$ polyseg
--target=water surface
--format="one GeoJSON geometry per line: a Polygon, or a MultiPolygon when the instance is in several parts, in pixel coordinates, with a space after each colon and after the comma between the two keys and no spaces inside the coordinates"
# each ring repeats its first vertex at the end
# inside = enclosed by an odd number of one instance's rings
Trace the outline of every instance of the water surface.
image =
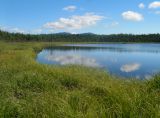
{"type": "Polygon", "coordinates": [[[49,47],[42,50],[37,56],[37,61],[41,63],[48,64],[67,65],[71,64],[82,65],[90,67],[102,68],[107,70],[109,73],[125,77],[134,77],[142,79],[147,79],[149,78],[156,73],[160,72],[160,44],[75,44],[77,45],[70,44],[63,46],[59,46],[49,47]]]}

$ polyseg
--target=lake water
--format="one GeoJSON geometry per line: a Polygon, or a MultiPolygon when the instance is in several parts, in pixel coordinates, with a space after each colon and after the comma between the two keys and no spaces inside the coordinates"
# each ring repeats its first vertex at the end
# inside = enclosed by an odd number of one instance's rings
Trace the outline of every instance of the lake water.
{"type": "Polygon", "coordinates": [[[37,61],[44,64],[49,64],[66,65],[71,64],[82,65],[90,67],[93,67],[105,69],[110,73],[116,75],[126,77],[135,77],[141,79],[147,79],[151,77],[153,75],[159,72],[160,72],[160,44],[70,44],[63,46],[59,46],[49,47],[42,50],[37,56],[37,61]]]}

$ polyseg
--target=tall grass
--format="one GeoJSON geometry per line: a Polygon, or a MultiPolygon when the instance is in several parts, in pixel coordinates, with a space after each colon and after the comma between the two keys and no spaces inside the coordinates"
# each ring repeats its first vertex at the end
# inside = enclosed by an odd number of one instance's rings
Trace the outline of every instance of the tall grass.
{"type": "Polygon", "coordinates": [[[156,76],[150,80],[146,80],[142,81],[138,80],[125,80],[121,78],[109,75],[108,73],[95,69],[91,68],[76,66],[65,66],[61,67],[57,66],[49,66],[40,64],[35,61],[36,56],[36,52],[40,51],[43,47],[49,43],[10,43],[0,42],[0,117],[11,118],[160,118],[160,76],[156,76]]]}

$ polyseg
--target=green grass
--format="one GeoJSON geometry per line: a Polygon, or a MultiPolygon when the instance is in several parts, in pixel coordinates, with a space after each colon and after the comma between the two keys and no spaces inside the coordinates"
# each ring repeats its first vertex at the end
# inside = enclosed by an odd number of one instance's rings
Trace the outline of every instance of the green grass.
{"type": "MultiPolygon", "coordinates": [[[[0,117],[11,118],[160,118],[160,76],[156,75],[153,79],[144,81],[136,80],[125,80],[121,78],[109,75],[105,72],[96,69],[84,67],[76,66],[49,66],[40,64],[35,61],[36,53],[40,51],[44,46],[52,44],[46,43],[38,43],[34,42],[26,43],[14,43],[0,42],[0,117]]],[[[52,45],[58,45],[56,43],[52,45]]]]}

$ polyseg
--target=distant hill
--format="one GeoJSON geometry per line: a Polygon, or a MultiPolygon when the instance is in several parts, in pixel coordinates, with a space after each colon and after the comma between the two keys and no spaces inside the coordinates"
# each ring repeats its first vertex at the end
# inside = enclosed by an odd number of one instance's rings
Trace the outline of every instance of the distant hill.
{"type": "Polygon", "coordinates": [[[54,34],[65,35],[70,35],[72,33],[66,32],[58,32],[60,33],[56,33],[54,34]]]}
{"type": "Polygon", "coordinates": [[[160,34],[143,34],[139,35],[129,34],[117,34],[105,35],[101,35],[90,33],[77,34],[73,34],[66,32],[62,32],[54,34],[29,34],[11,33],[3,31],[0,31],[0,40],[15,41],[44,41],[61,42],[160,42],[160,34]]]}

